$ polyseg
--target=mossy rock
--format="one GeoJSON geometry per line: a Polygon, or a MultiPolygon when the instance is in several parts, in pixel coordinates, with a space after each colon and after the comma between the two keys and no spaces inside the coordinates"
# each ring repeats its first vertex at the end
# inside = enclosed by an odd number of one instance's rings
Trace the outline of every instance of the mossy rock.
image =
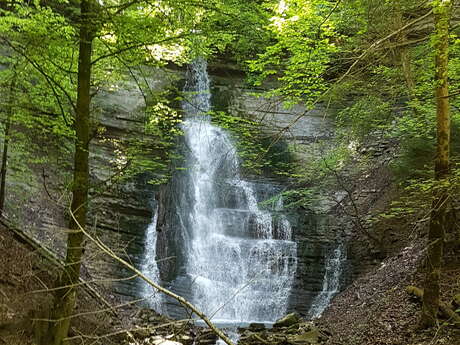
{"type": "Polygon", "coordinates": [[[273,325],[274,328],[289,327],[293,326],[294,325],[299,324],[301,320],[299,315],[296,313],[291,313],[276,321],[273,325]]]}
{"type": "Polygon", "coordinates": [[[292,336],[288,338],[288,342],[293,345],[314,344],[318,344],[320,335],[320,332],[315,328],[308,332],[292,336]]]}

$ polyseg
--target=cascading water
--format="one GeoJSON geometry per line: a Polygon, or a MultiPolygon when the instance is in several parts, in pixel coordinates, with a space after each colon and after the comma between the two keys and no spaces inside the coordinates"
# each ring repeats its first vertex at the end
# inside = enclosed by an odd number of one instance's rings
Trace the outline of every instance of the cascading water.
{"type": "Polygon", "coordinates": [[[339,292],[340,284],[340,279],[344,262],[346,259],[346,255],[343,242],[326,258],[326,264],[322,290],[315,298],[309,311],[310,316],[312,319],[320,317],[321,315],[328,306],[333,297],[339,292]]]}
{"type": "MultiPolygon", "coordinates": [[[[156,255],[157,232],[156,228],[158,219],[158,205],[155,203],[153,218],[147,229],[146,235],[145,246],[148,249],[144,251],[144,256],[142,262],[141,270],[144,274],[155,282],[159,283],[159,271],[155,257],[156,255]]],[[[163,311],[162,301],[163,302],[161,294],[149,285],[143,282],[141,294],[147,301],[150,307],[159,313],[163,311]]]]}
{"type": "Polygon", "coordinates": [[[185,89],[186,98],[183,104],[185,119],[182,125],[186,150],[185,157],[185,171],[176,178],[181,179],[175,209],[180,229],[180,246],[182,265],[179,275],[170,286],[176,291],[184,291],[184,286],[188,286],[187,298],[216,322],[227,323],[272,322],[285,313],[297,263],[296,244],[291,239],[291,227],[289,221],[276,208],[272,212],[259,208],[254,184],[242,178],[240,174],[240,164],[234,144],[226,131],[212,124],[208,113],[211,108],[209,83],[205,60],[198,59],[189,67],[185,89]]]}

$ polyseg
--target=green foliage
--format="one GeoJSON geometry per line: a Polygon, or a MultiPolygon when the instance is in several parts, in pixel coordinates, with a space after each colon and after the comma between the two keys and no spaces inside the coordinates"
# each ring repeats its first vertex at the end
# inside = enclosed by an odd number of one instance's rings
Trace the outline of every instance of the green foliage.
{"type": "MultiPolygon", "coordinates": [[[[75,111],[78,19],[78,9],[53,3],[49,7],[38,2],[25,2],[19,1],[6,10],[2,8],[0,19],[0,40],[9,46],[9,54],[2,56],[2,63],[11,66],[21,64],[21,69],[16,67],[17,91],[15,98],[15,109],[12,120],[19,127],[42,136],[49,135],[53,143],[60,136],[65,140],[73,137],[73,115],[75,111]]],[[[104,5],[95,7],[96,14],[93,19],[95,34],[93,46],[92,84],[95,91],[112,88],[115,83],[134,67],[147,63],[151,66],[162,66],[169,62],[182,63],[210,44],[199,37],[214,37],[204,30],[207,16],[217,14],[216,10],[206,10],[201,5],[183,1],[138,2],[116,1],[104,1],[104,5]]],[[[147,109],[145,131],[142,135],[144,139],[131,143],[118,143],[120,151],[119,168],[131,172],[155,171],[159,175],[163,176],[168,163],[168,155],[178,131],[179,116],[166,101],[165,95],[154,95],[141,77],[140,84],[148,91],[151,105],[147,109]],[[147,153],[153,151],[153,155],[147,158],[147,153]],[[125,168],[126,163],[131,169],[125,168]]],[[[94,129],[98,128],[96,116],[100,109],[93,105],[92,112],[94,129]]],[[[11,69],[2,71],[7,79],[11,69]]],[[[3,83],[5,89],[8,83],[3,83]]]]}
{"type": "Polygon", "coordinates": [[[167,93],[160,93],[154,102],[147,106],[145,115],[147,120],[145,128],[145,135],[142,141],[137,139],[133,142],[128,143],[127,147],[129,157],[133,163],[131,167],[131,173],[135,172],[140,173],[150,172],[154,178],[149,181],[153,184],[161,184],[166,182],[170,177],[170,169],[171,160],[175,158],[174,147],[177,141],[176,137],[182,134],[179,125],[181,122],[181,115],[170,105],[171,101],[166,98],[167,93]]]}
{"type": "Polygon", "coordinates": [[[450,178],[442,181],[436,180],[432,177],[411,179],[407,181],[398,199],[392,202],[389,210],[378,214],[370,220],[370,224],[374,225],[380,222],[384,222],[391,219],[400,219],[404,218],[411,219],[415,222],[423,222],[429,219],[430,213],[435,195],[439,194],[438,191],[446,192],[449,197],[449,206],[454,201],[458,200],[458,196],[460,191],[460,164],[455,164],[452,168],[450,178]]]}
{"type": "Polygon", "coordinates": [[[281,175],[288,175],[291,171],[292,167],[291,163],[292,157],[285,144],[280,142],[275,143],[273,137],[264,135],[260,128],[260,124],[254,121],[241,116],[236,116],[222,111],[212,112],[212,120],[218,125],[223,128],[228,129],[234,138],[238,154],[242,160],[242,166],[247,172],[256,174],[265,173],[281,175]]]}
{"type": "Polygon", "coordinates": [[[300,173],[297,177],[300,181],[318,184],[325,181],[334,171],[338,171],[344,167],[352,158],[352,149],[346,146],[346,142],[342,142],[338,140],[334,140],[333,142],[321,141],[316,144],[312,145],[312,152],[311,156],[308,160],[308,164],[303,164],[296,170],[300,173]]]}
{"type": "Polygon", "coordinates": [[[267,28],[272,34],[275,43],[267,46],[264,52],[259,54],[257,59],[249,61],[249,69],[252,74],[251,82],[256,86],[260,85],[265,81],[273,78],[279,83],[276,88],[268,92],[266,96],[281,96],[288,106],[296,103],[303,102],[308,106],[312,105],[327,87],[324,78],[324,74],[329,64],[332,53],[337,52],[333,39],[335,35],[333,24],[324,18],[332,4],[327,1],[317,0],[313,1],[292,0],[280,2],[273,7],[274,14],[267,28]]]}
{"type": "MultiPolygon", "coordinates": [[[[412,54],[416,68],[414,71],[416,86],[415,90],[416,98],[407,103],[407,108],[402,113],[392,130],[391,135],[399,139],[401,148],[399,158],[392,165],[398,179],[403,182],[409,178],[427,178],[432,176],[433,164],[435,155],[436,133],[436,125],[435,102],[433,95],[434,81],[434,58],[432,52],[431,44],[427,43],[418,46],[412,50],[412,54]]],[[[458,90],[460,86],[460,79],[458,75],[460,68],[460,45],[454,33],[450,53],[449,72],[450,90],[458,90]]],[[[453,108],[451,114],[452,140],[452,160],[457,162],[460,158],[460,137],[456,134],[460,129],[460,114],[456,110],[460,105],[459,97],[450,97],[450,101],[453,108]]]]}
{"type": "MultiPolygon", "coordinates": [[[[42,6],[37,2],[20,2],[13,3],[8,10],[2,9],[0,16],[0,41],[3,46],[0,63],[7,68],[0,70],[0,91],[3,96],[0,102],[0,121],[4,124],[9,121],[11,125],[9,136],[10,141],[7,177],[12,181],[7,194],[16,197],[36,188],[39,178],[35,178],[35,171],[48,170],[55,157],[63,158],[61,171],[70,166],[69,160],[71,155],[65,142],[73,138],[70,113],[72,106],[70,101],[73,94],[71,88],[73,75],[69,75],[68,70],[75,60],[72,54],[73,39],[75,32],[64,17],[47,7],[42,6]],[[47,143],[45,148],[42,143],[47,143]]],[[[0,135],[4,140],[4,131],[0,135]]]]}
{"type": "Polygon", "coordinates": [[[178,125],[181,123],[181,117],[178,111],[171,106],[171,101],[167,99],[168,94],[167,92],[163,92],[159,94],[158,93],[156,101],[147,106],[146,111],[146,117],[147,121],[146,126],[146,134],[153,135],[164,140],[171,141],[175,136],[183,134],[178,125]]]}
{"type": "Polygon", "coordinates": [[[283,207],[288,210],[292,210],[307,209],[311,207],[317,200],[318,194],[318,190],[313,187],[308,188],[304,187],[300,187],[302,188],[291,189],[283,192],[279,197],[283,197],[283,207]]]}
{"type": "Polygon", "coordinates": [[[224,57],[228,62],[233,60],[244,66],[244,61],[250,58],[256,57],[256,54],[262,51],[271,37],[271,33],[263,29],[269,22],[270,13],[266,8],[266,4],[262,1],[253,1],[226,0],[222,1],[214,1],[212,10],[207,13],[206,18],[201,24],[201,31],[205,35],[200,35],[199,39],[206,44],[209,55],[215,54],[224,57]]]}
{"type": "Polygon", "coordinates": [[[400,109],[407,94],[407,90],[401,76],[401,71],[397,68],[389,66],[385,64],[376,64],[369,69],[366,74],[350,80],[345,80],[339,84],[335,85],[328,94],[328,101],[332,109],[336,109],[332,113],[337,125],[337,135],[345,140],[354,141],[361,143],[365,142],[373,137],[392,137],[395,127],[403,113],[400,109]]]}
{"type": "MultiPolygon", "coordinates": [[[[205,1],[169,0],[136,2],[108,0],[97,6],[92,23],[95,35],[93,47],[92,86],[95,94],[102,89],[109,90],[128,73],[141,85],[149,104],[144,115],[144,130],[134,142],[113,142],[119,153],[115,164],[123,178],[148,171],[155,177],[155,183],[164,182],[169,174],[169,163],[174,157],[173,148],[180,131],[180,119],[172,90],[157,94],[149,89],[145,76],[138,73],[142,66],[161,67],[170,63],[183,64],[198,56],[218,55],[240,62],[245,61],[253,86],[274,85],[264,96],[275,96],[289,105],[302,102],[308,110],[320,99],[334,109],[337,139],[332,148],[317,143],[309,148],[319,154],[294,166],[292,159],[294,149],[262,133],[259,124],[240,115],[218,112],[213,113],[213,121],[230,131],[235,139],[245,170],[257,173],[270,171],[300,181],[298,187],[285,193],[289,206],[305,207],[313,202],[316,191],[309,186],[314,182],[328,184],[333,170],[339,170],[351,159],[353,148],[378,137],[399,140],[401,152],[393,167],[400,181],[417,178],[424,183],[405,183],[423,191],[431,176],[432,161],[434,156],[435,124],[433,42],[414,44],[404,48],[410,57],[415,88],[409,91],[404,76],[399,42],[408,38],[399,35],[370,51],[339,84],[333,84],[370,44],[399,28],[406,19],[418,16],[423,9],[423,1],[408,1],[352,0],[340,3],[324,0],[268,0],[262,1],[220,0],[205,1]]],[[[10,67],[0,71],[0,92],[8,96],[13,78],[16,84],[12,93],[15,109],[7,115],[8,97],[3,97],[0,106],[2,124],[9,118],[13,123],[12,139],[22,161],[30,161],[33,152],[38,152],[30,140],[20,135],[26,133],[31,137],[45,138],[68,151],[67,143],[74,138],[73,115],[75,111],[78,38],[78,10],[64,0],[58,2],[20,1],[12,2],[0,9],[0,43],[7,47],[0,59],[0,64],[10,67]]],[[[450,80],[452,90],[460,90],[460,42],[456,31],[451,35],[450,80]]],[[[454,111],[452,120],[454,132],[460,131],[460,115],[454,111]]],[[[93,128],[98,129],[97,116],[101,109],[92,105],[93,128]]],[[[454,135],[454,161],[458,159],[460,140],[454,135]]],[[[460,109],[460,98],[451,97],[453,109],[460,109]]],[[[46,152],[33,163],[45,164],[46,152]]],[[[21,159],[14,160],[15,169],[21,171],[21,159]]]]}
{"type": "MultiPolygon", "coordinates": [[[[408,38],[396,36],[382,45],[390,48],[379,50],[371,50],[363,60],[352,71],[349,77],[334,86],[328,94],[328,101],[332,109],[337,109],[335,116],[338,135],[349,142],[363,143],[384,138],[399,142],[400,152],[392,166],[398,180],[403,182],[411,178],[429,178],[432,174],[436,131],[435,133],[434,67],[433,42],[427,41],[412,45],[400,47],[399,42],[408,38]],[[403,69],[401,58],[404,50],[411,67],[409,72],[403,69]],[[405,73],[409,73],[415,86],[413,90],[409,88],[405,73]]],[[[407,22],[406,16],[412,13],[423,14],[422,2],[400,1],[357,1],[345,2],[332,17],[336,32],[341,34],[338,54],[334,56],[343,58],[364,50],[373,42],[393,32],[407,22]]],[[[460,66],[458,57],[460,44],[455,31],[451,34],[451,42],[449,68],[450,90],[460,89],[459,76],[460,66]]],[[[458,112],[452,111],[453,142],[452,159],[457,160],[460,146],[459,137],[455,135],[459,125],[458,112]]],[[[336,65],[329,73],[345,72],[347,66],[341,68],[341,60],[336,60],[336,65]]],[[[450,97],[450,101],[454,110],[460,106],[458,97],[450,97]]]]}
{"type": "Polygon", "coordinates": [[[360,98],[350,106],[338,112],[337,117],[337,124],[346,130],[346,134],[354,138],[364,138],[371,133],[378,131],[387,131],[391,125],[390,121],[394,115],[390,103],[375,95],[367,95],[360,98]]]}
{"type": "MultiPolygon", "coordinates": [[[[336,185],[336,174],[341,174],[342,169],[349,166],[353,159],[353,150],[346,146],[344,142],[328,140],[323,142],[321,141],[315,144],[310,145],[310,153],[307,159],[305,158],[296,164],[291,163],[291,170],[287,175],[294,181],[293,186],[288,189],[281,194],[285,208],[293,210],[306,209],[314,209],[324,198],[324,190],[341,190],[341,187],[336,185]]],[[[358,169],[358,164],[354,162],[355,169],[358,169]]]]}

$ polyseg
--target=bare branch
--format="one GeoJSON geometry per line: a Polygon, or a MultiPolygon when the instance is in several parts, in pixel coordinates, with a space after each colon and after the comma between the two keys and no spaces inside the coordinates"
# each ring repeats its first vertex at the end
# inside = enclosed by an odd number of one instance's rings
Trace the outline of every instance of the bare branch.
{"type": "Polygon", "coordinates": [[[100,240],[94,237],[81,226],[76,219],[74,213],[69,208],[69,212],[74,221],[82,233],[98,247],[109,256],[120,263],[127,268],[138,275],[144,281],[157,290],[174,299],[180,303],[180,304],[189,309],[205,322],[215,334],[223,340],[227,345],[234,345],[230,338],[226,335],[210,321],[208,317],[195,306],[184,298],[159,285],[125,260],[121,258],[117,255],[107,246],[100,240]]]}

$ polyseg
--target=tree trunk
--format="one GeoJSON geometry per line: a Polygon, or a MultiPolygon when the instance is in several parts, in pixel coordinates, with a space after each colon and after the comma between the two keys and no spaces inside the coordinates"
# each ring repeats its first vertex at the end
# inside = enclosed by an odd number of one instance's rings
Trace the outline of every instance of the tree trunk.
{"type": "MultiPolygon", "coordinates": [[[[446,318],[449,322],[452,322],[455,327],[460,328],[460,316],[448,305],[444,303],[440,302],[439,306],[439,310],[440,314],[446,318]]],[[[406,292],[423,300],[424,291],[414,286],[407,286],[406,288],[406,292]]]]}
{"type": "Polygon", "coordinates": [[[434,193],[434,197],[430,219],[426,265],[426,274],[424,288],[421,323],[422,327],[436,326],[440,297],[440,280],[445,232],[447,226],[448,194],[445,181],[449,174],[450,134],[450,123],[448,89],[448,54],[449,22],[451,6],[450,0],[439,0],[434,2],[435,26],[435,53],[436,57],[435,64],[435,77],[436,89],[435,93],[437,106],[437,155],[435,163],[435,178],[439,183],[434,193]]]}
{"type": "Polygon", "coordinates": [[[4,136],[4,142],[2,156],[0,175],[1,173],[0,181],[0,216],[2,216],[4,211],[5,200],[6,190],[6,184],[7,162],[8,158],[9,138],[10,133],[11,119],[13,112],[13,105],[15,84],[15,80],[16,76],[14,76],[10,86],[9,102],[7,106],[7,116],[5,125],[4,136]]]}
{"type": "MultiPolygon", "coordinates": [[[[76,135],[74,165],[73,194],[71,209],[72,214],[70,218],[65,267],[58,283],[59,286],[70,286],[78,283],[82,258],[84,234],[79,228],[78,224],[85,228],[89,183],[89,170],[88,166],[89,146],[90,93],[91,65],[91,58],[93,37],[91,10],[91,0],[81,0],[81,16],[79,46],[77,100],[75,125],[76,135]]],[[[76,286],[57,290],[53,312],[52,340],[51,345],[62,345],[68,333],[70,322],[70,317],[74,309],[76,298],[76,286]]]]}
{"type": "Polygon", "coordinates": [[[4,133],[4,143],[3,148],[1,165],[0,192],[0,216],[3,216],[5,200],[6,188],[6,180],[7,166],[8,154],[9,140],[9,136],[11,121],[9,117],[6,121],[4,133]]]}
{"type": "MultiPolygon", "coordinates": [[[[395,49],[398,62],[401,66],[401,70],[403,74],[407,88],[408,95],[410,101],[416,101],[415,87],[415,83],[412,70],[411,61],[410,47],[404,44],[407,40],[406,30],[402,30],[397,36],[397,41],[398,45],[395,49]]],[[[406,23],[404,21],[404,15],[403,10],[401,5],[402,0],[398,0],[393,3],[394,23],[394,31],[398,30],[403,27],[406,23]]],[[[415,116],[418,116],[418,112],[414,106],[411,106],[415,116]]]]}

